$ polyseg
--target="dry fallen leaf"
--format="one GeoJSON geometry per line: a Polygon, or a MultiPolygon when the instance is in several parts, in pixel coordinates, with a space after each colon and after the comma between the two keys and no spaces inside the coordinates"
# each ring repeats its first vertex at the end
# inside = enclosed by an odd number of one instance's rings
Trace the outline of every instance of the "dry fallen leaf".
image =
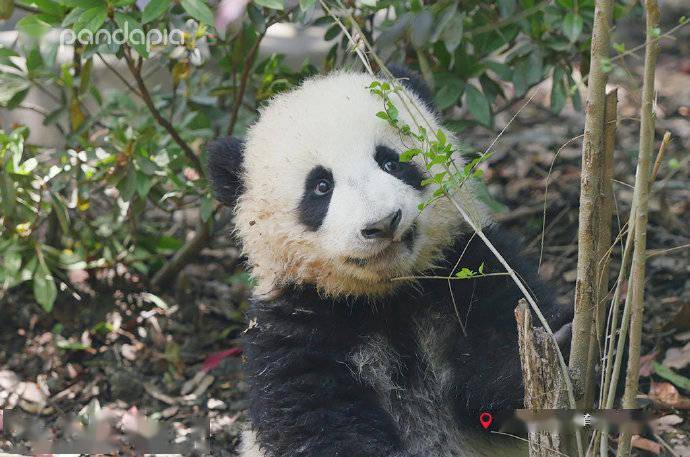
{"type": "Polygon", "coordinates": [[[671,414],[661,417],[650,422],[650,425],[656,434],[666,431],[670,430],[676,425],[681,423],[685,420],[679,416],[675,414],[671,414]]]}
{"type": "Polygon", "coordinates": [[[632,446],[638,449],[644,450],[659,455],[661,451],[661,445],[658,443],[645,438],[643,438],[638,435],[634,435],[631,442],[632,446]]]}
{"type": "Polygon", "coordinates": [[[654,372],[652,363],[656,358],[658,354],[657,350],[650,353],[640,357],[640,366],[639,377],[646,377],[650,376],[654,372]]]}
{"type": "Polygon", "coordinates": [[[690,409],[690,399],[681,396],[675,386],[667,382],[652,382],[649,393],[649,398],[653,401],[662,405],[660,406],[670,407],[680,409],[690,409]]]}
{"type": "Polygon", "coordinates": [[[690,331],[686,331],[674,335],[674,339],[678,341],[689,341],[690,339],[690,331]]]}
{"type": "Polygon", "coordinates": [[[669,368],[681,369],[685,367],[690,364],[690,343],[687,343],[684,347],[680,348],[676,347],[669,348],[666,352],[665,357],[662,363],[665,366],[669,368]]]}

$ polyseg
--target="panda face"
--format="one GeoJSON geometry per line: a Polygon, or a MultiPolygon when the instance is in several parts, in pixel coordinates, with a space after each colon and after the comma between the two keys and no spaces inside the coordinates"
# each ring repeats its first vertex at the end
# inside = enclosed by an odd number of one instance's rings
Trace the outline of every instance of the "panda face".
{"type": "MultiPolygon", "coordinates": [[[[427,269],[459,231],[462,224],[456,210],[441,201],[420,212],[418,206],[429,199],[433,189],[421,185],[425,167],[419,162],[403,163],[399,161],[400,153],[416,145],[375,115],[383,108],[381,100],[366,90],[373,78],[360,74],[341,73],[307,81],[300,88],[276,98],[263,110],[257,123],[250,128],[244,148],[242,181],[245,186],[236,206],[236,229],[258,285],[259,293],[267,292],[287,283],[314,284],[325,294],[382,295],[399,283],[391,279],[427,269]]],[[[433,114],[422,108],[422,114],[435,129],[439,127],[433,114]]],[[[412,125],[413,120],[399,107],[401,121],[412,125]]],[[[473,201],[468,192],[461,200],[473,201]]]]}

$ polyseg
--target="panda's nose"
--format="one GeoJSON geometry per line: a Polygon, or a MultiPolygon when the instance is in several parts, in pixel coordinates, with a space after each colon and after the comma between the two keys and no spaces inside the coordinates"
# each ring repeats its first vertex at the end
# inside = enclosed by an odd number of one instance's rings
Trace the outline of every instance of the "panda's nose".
{"type": "Polygon", "coordinates": [[[401,209],[398,209],[387,216],[373,223],[367,225],[361,232],[362,236],[366,239],[389,238],[393,238],[396,230],[400,223],[402,215],[401,209]]]}

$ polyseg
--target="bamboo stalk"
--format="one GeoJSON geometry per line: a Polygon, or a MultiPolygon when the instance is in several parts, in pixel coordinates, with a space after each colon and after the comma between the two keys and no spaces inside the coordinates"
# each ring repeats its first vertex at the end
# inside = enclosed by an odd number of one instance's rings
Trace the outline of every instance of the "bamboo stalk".
{"type": "MultiPolygon", "coordinates": [[[[646,234],[648,218],[648,207],[650,187],[650,177],[655,121],[654,109],[655,95],[655,71],[659,47],[652,31],[658,27],[660,16],[657,0],[646,0],[645,4],[647,28],[644,73],[642,95],[641,126],[638,165],[637,164],[635,193],[638,193],[634,233],[634,247],[629,288],[631,292],[631,307],[629,352],[625,388],[622,404],[623,408],[635,408],[638,388],[644,306],[644,291],[646,252],[646,234]]],[[[631,444],[631,432],[625,429],[619,436],[617,457],[629,456],[631,444]]]]}
{"type": "MultiPolygon", "coordinates": [[[[589,77],[585,127],[583,143],[578,238],[578,253],[577,276],[575,292],[575,310],[572,329],[571,351],[569,361],[569,367],[577,390],[584,393],[591,341],[595,337],[594,312],[596,305],[596,274],[591,274],[597,270],[596,243],[597,228],[595,224],[595,210],[598,188],[598,168],[602,165],[605,107],[607,73],[604,70],[604,60],[609,58],[610,36],[610,25],[613,7],[613,0],[596,0],[591,50],[591,67],[589,77]]],[[[583,406],[583,400],[579,400],[579,406],[583,406]]]]}

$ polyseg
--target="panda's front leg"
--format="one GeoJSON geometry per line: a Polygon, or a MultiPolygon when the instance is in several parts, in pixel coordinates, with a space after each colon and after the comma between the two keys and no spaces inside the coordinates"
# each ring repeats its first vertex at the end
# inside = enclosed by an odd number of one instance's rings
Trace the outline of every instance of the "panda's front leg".
{"type": "Polygon", "coordinates": [[[249,410],[252,428],[263,455],[269,457],[414,457],[404,450],[398,431],[391,417],[382,407],[373,389],[359,382],[348,362],[348,349],[341,344],[346,340],[343,328],[331,328],[329,324],[311,322],[311,315],[304,318],[294,314],[288,316],[278,311],[285,305],[276,305],[267,312],[259,313],[252,328],[246,333],[245,344],[249,390],[249,410]]]}
{"type": "MultiPolygon", "coordinates": [[[[467,318],[467,335],[460,340],[457,352],[466,356],[461,357],[463,372],[468,374],[463,383],[463,407],[472,417],[483,411],[496,411],[523,407],[523,389],[518,347],[518,339],[514,310],[523,294],[508,274],[478,278],[456,284],[455,295],[461,297],[468,303],[467,318]]],[[[520,242],[508,233],[494,226],[486,229],[486,235],[520,277],[558,338],[562,352],[567,356],[569,344],[569,324],[572,315],[571,310],[558,305],[552,292],[538,276],[535,259],[522,254],[520,242]]],[[[480,240],[474,239],[469,242],[465,259],[478,265],[483,263],[485,271],[493,273],[506,271],[503,266],[480,240]]]]}

